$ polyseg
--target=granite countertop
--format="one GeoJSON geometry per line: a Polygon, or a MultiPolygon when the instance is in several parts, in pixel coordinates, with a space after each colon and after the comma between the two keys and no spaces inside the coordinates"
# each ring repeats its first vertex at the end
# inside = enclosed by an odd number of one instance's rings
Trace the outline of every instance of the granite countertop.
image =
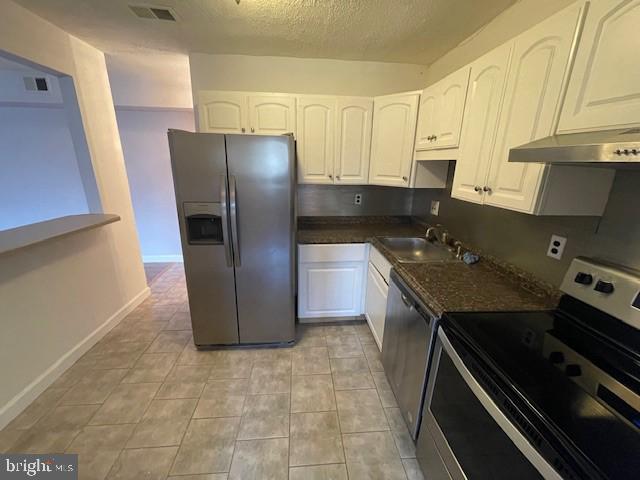
{"type": "Polygon", "coordinates": [[[378,216],[370,217],[298,217],[298,233],[297,238],[298,244],[329,244],[352,243],[369,243],[374,237],[395,236],[424,236],[426,229],[426,225],[412,222],[410,217],[378,216]]]}
{"type": "Polygon", "coordinates": [[[298,233],[298,244],[336,243],[360,243],[369,242],[388,259],[397,273],[433,313],[440,317],[443,313],[483,311],[524,311],[555,309],[561,293],[553,286],[539,280],[518,268],[493,257],[485,255],[468,245],[464,245],[465,249],[480,253],[481,259],[476,265],[467,265],[459,261],[447,261],[423,263],[402,263],[376,238],[386,236],[421,236],[425,234],[426,224],[412,223],[410,217],[357,217],[325,218],[320,217],[312,219],[301,218],[298,233]]]}

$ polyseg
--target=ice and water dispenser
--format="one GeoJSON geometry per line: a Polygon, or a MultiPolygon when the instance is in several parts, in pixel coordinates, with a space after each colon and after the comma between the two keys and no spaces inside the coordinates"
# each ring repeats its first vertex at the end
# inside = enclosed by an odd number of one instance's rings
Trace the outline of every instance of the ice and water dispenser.
{"type": "Polygon", "coordinates": [[[186,224],[187,240],[190,245],[207,245],[224,244],[223,238],[221,208],[220,203],[183,203],[184,217],[186,224]]]}

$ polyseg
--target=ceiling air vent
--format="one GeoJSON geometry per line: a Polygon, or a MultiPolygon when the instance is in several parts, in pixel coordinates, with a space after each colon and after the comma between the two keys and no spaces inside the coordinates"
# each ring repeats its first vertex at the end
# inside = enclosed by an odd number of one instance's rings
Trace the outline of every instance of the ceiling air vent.
{"type": "Polygon", "coordinates": [[[129,7],[134,14],[140,18],[158,20],[170,21],[175,22],[176,20],[176,16],[174,12],[170,9],[165,7],[154,6],[140,5],[129,5],[129,7]]]}
{"type": "Polygon", "coordinates": [[[23,79],[26,91],[48,91],[49,89],[46,77],[34,77],[25,76],[23,79]]]}

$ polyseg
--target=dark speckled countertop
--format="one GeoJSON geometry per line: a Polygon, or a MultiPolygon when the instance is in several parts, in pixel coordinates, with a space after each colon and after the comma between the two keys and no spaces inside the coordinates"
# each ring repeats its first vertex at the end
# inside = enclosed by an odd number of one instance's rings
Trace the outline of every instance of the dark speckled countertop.
{"type": "Polygon", "coordinates": [[[368,243],[375,237],[394,236],[423,236],[426,230],[426,225],[411,222],[411,217],[377,216],[369,217],[298,217],[298,244],[329,244],[352,243],[368,243]]]}
{"type": "Polygon", "coordinates": [[[560,294],[556,288],[533,277],[527,273],[498,259],[485,255],[468,245],[464,248],[481,254],[481,261],[474,265],[468,265],[458,261],[450,261],[423,263],[400,263],[393,254],[380,243],[377,237],[390,236],[423,236],[427,225],[413,222],[410,217],[300,217],[298,235],[298,244],[361,243],[369,242],[389,260],[397,273],[414,291],[427,307],[439,316],[447,312],[492,311],[514,311],[547,310],[556,307],[560,294]]]}

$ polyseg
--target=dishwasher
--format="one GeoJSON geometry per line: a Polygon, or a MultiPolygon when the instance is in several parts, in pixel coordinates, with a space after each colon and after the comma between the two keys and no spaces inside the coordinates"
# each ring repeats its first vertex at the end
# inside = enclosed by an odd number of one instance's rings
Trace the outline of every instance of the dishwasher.
{"type": "Polygon", "coordinates": [[[420,422],[428,370],[438,321],[437,317],[418,300],[413,292],[392,269],[390,280],[382,349],[382,361],[385,373],[393,391],[404,419],[414,440],[417,438],[420,422]]]}

